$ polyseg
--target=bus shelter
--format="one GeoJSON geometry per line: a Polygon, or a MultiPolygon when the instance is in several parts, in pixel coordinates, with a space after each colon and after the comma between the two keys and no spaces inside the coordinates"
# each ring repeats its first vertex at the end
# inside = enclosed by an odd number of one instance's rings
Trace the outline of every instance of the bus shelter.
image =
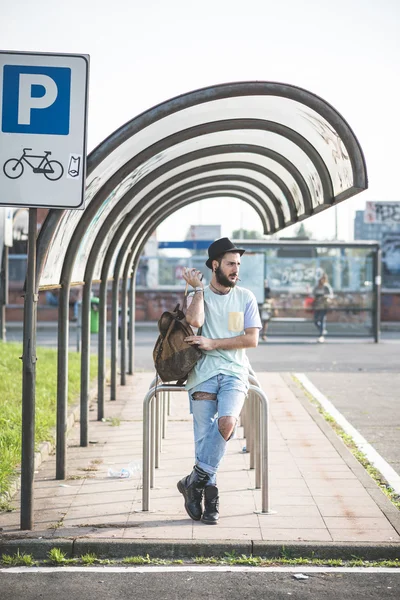
{"type": "Polygon", "coordinates": [[[367,188],[366,165],[360,145],[350,126],[333,106],[309,91],[286,84],[256,81],[216,85],[179,96],[150,109],[122,126],[92,151],[87,160],[85,210],[50,210],[38,237],[36,248],[37,260],[34,287],[26,293],[24,324],[23,443],[22,468],[21,527],[27,529],[32,527],[32,494],[34,438],[35,334],[37,292],[54,288],[59,288],[56,478],[63,479],[66,475],[66,438],[68,363],[68,305],[71,286],[83,286],[82,309],[81,401],[81,446],[88,446],[88,421],[90,330],[90,301],[93,283],[99,284],[98,383],[98,419],[104,418],[105,406],[107,291],[110,280],[112,285],[111,328],[111,401],[116,398],[117,366],[119,361],[122,386],[134,367],[134,319],[127,320],[128,308],[133,318],[135,302],[134,276],[142,249],[153,231],[164,219],[182,207],[205,198],[238,198],[253,207],[260,219],[264,234],[273,234],[351,197],[367,188]],[[121,339],[118,343],[118,316],[121,308],[121,339]]]}
{"type": "MultiPolygon", "coordinates": [[[[268,327],[268,335],[316,336],[316,329],[314,325],[313,292],[321,276],[326,275],[334,293],[327,315],[329,337],[372,337],[378,343],[380,332],[381,251],[378,242],[357,242],[281,240],[256,240],[234,240],[236,245],[245,248],[246,252],[241,259],[240,285],[253,291],[260,307],[267,295],[271,297],[274,308],[268,327]]],[[[198,251],[189,258],[174,258],[162,257],[162,265],[158,268],[160,288],[171,293],[175,287],[164,283],[175,281],[180,286],[174,274],[184,265],[204,271],[204,263],[208,253],[198,251]]],[[[138,286],[138,291],[144,289],[138,286]]]]}

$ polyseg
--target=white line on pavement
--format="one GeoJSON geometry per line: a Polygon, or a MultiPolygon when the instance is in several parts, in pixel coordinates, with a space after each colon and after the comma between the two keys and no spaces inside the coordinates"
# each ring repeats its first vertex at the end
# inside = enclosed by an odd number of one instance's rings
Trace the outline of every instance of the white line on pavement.
{"type": "Polygon", "coordinates": [[[13,573],[17,574],[34,573],[44,573],[67,572],[77,573],[81,572],[90,573],[118,573],[133,572],[137,573],[182,572],[233,572],[280,573],[324,573],[328,572],[343,573],[396,573],[400,575],[400,569],[395,567],[394,568],[384,567],[337,567],[307,566],[289,567],[291,566],[262,567],[240,566],[195,566],[190,565],[186,566],[133,566],[121,567],[101,566],[73,567],[75,566],[55,567],[13,567],[0,569],[0,573],[13,573]]]}
{"type": "Polygon", "coordinates": [[[320,404],[324,409],[338,424],[346,433],[352,437],[359,450],[366,456],[369,461],[383,476],[396,493],[400,495],[400,476],[348,421],[322,393],[318,389],[308,378],[304,373],[294,373],[294,375],[304,387],[320,404]]]}

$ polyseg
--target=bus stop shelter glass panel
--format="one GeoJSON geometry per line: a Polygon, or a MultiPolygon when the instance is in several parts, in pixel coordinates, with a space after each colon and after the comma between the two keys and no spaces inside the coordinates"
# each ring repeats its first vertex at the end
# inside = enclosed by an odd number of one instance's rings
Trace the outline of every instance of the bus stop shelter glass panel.
{"type": "Polygon", "coordinates": [[[337,336],[368,336],[373,335],[374,302],[373,297],[373,257],[369,251],[362,250],[352,251],[338,248],[326,250],[320,248],[305,247],[297,252],[293,247],[266,250],[266,277],[275,305],[276,310],[270,325],[269,333],[278,335],[291,334],[317,335],[317,330],[314,324],[314,289],[322,275],[326,274],[333,291],[333,298],[327,307],[327,327],[328,335],[337,336]]]}

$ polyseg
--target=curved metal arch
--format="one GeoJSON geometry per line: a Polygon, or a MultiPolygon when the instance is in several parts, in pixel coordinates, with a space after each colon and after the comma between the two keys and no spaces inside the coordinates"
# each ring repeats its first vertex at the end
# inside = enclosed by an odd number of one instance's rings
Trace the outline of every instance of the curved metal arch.
{"type": "MultiPolygon", "coordinates": [[[[111,225],[120,218],[121,211],[127,206],[136,193],[136,189],[130,188],[118,204],[116,204],[108,215],[105,220],[96,236],[94,243],[90,251],[88,261],[93,256],[98,254],[111,225]]],[[[259,207],[263,206],[269,219],[273,222],[273,217],[269,210],[268,206],[264,203],[261,197],[251,190],[237,186],[219,186],[215,185],[204,188],[206,192],[219,191],[223,188],[226,190],[225,196],[229,195],[230,191],[239,191],[250,196],[250,198],[242,197],[257,213],[261,220],[265,233],[270,231],[264,214],[259,207]],[[256,200],[253,203],[252,199],[256,200]]],[[[144,197],[131,208],[129,213],[131,219],[134,214],[139,212],[147,207],[153,211],[156,204],[148,205],[161,191],[156,187],[148,192],[144,197]]],[[[176,188],[165,193],[158,201],[166,202],[171,198],[178,199],[179,194],[194,186],[191,181],[187,185],[176,188]]],[[[193,193],[190,191],[187,197],[193,193]]],[[[84,278],[86,282],[86,273],[84,278]]],[[[198,194],[198,190],[194,191],[198,194]]]]}
{"type": "MultiPolygon", "coordinates": [[[[173,195],[195,187],[199,185],[210,183],[219,183],[231,181],[238,182],[248,183],[252,185],[270,199],[276,211],[278,222],[276,225],[275,219],[267,203],[251,189],[247,190],[249,195],[256,199],[263,208],[269,219],[269,225],[268,229],[271,233],[276,231],[278,225],[284,222],[284,216],[280,204],[277,199],[270,190],[255,180],[251,179],[250,177],[240,176],[219,175],[213,176],[212,176],[186,182],[180,186],[170,189],[170,187],[162,184],[148,193],[144,198],[152,200],[158,196],[160,192],[164,192],[163,198],[168,198],[173,195]]],[[[235,184],[230,184],[224,186],[235,189],[235,184]]]]}
{"type": "Polygon", "coordinates": [[[339,135],[348,151],[354,174],[354,187],[361,190],[367,188],[367,176],[365,160],[361,147],[352,129],[344,118],[332,105],[313,93],[303,88],[288,84],[277,82],[247,81],[226,83],[200,89],[175,97],[152,108],[142,113],[119,128],[94,149],[89,158],[88,165],[88,173],[92,172],[107,156],[136,133],[159,120],[182,110],[198,105],[222,99],[244,96],[268,96],[272,95],[293,100],[310,108],[325,119],[339,135]]]}
{"type": "MultiPolygon", "coordinates": [[[[159,167],[160,173],[156,177],[160,176],[163,167],[168,166],[165,172],[199,159],[207,157],[232,154],[240,154],[244,153],[258,155],[268,158],[274,161],[284,168],[293,178],[301,191],[304,210],[307,215],[311,215],[313,211],[313,207],[309,188],[302,174],[293,163],[281,154],[271,149],[256,145],[239,143],[240,144],[227,144],[208,147],[196,150],[181,156],[170,161],[159,167]]],[[[248,164],[253,165],[249,160],[248,164]]]]}
{"type": "MultiPolygon", "coordinates": [[[[283,180],[268,169],[257,164],[249,163],[242,161],[226,161],[198,166],[180,173],[164,181],[159,187],[164,189],[178,183],[202,173],[213,173],[214,171],[240,169],[257,172],[271,179],[280,189],[287,202],[290,217],[294,223],[297,219],[297,214],[295,202],[292,194],[283,180]]],[[[275,196],[271,190],[265,186],[269,193],[268,196],[273,203],[274,207],[278,214],[282,213],[283,222],[287,225],[289,223],[285,220],[280,200],[275,196]]],[[[244,176],[238,176],[234,178],[243,181],[240,177],[244,176]]]]}
{"type": "MultiPolygon", "coordinates": [[[[80,219],[68,247],[79,230],[78,240],[82,237],[87,221],[92,219],[96,210],[122,180],[137,167],[154,155],[183,141],[211,133],[216,132],[240,129],[255,129],[274,132],[288,139],[301,148],[313,163],[320,178],[323,190],[323,204],[330,205],[334,200],[332,184],[329,172],[322,158],[309,141],[294,130],[275,122],[258,119],[228,119],[230,120],[217,121],[188,128],[161,140],[143,150],[120,167],[103,185],[96,193],[86,209],[84,214],[86,218],[80,219]]],[[[47,231],[51,221],[53,228],[59,219],[51,218],[47,227],[47,219],[43,225],[38,240],[38,265],[37,270],[39,278],[43,267],[43,261],[45,250],[42,245],[51,238],[51,232],[47,231]]],[[[76,248],[76,240],[72,244],[72,248],[76,248]]],[[[62,214],[58,217],[61,218],[63,211],[58,211],[62,214]]],[[[67,253],[64,259],[67,260],[67,253]]]]}
{"type": "MultiPolygon", "coordinates": [[[[75,258],[78,251],[79,245],[87,226],[95,215],[97,207],[101,205],[107,195],[102,187],[87,208],[84,215],[78,224],[73,234],[68,247],[62,269],[60,281],[61,285],[65,285],[70,279],[75,258]]],[[[143,189],[147,183],[144,177],[131,187],[111,210],[106,219],[112,214],[114,219],[119,212],[128,205],[133,196],[143,189]]],[[[159,187],[152,190],[139,201],[136,204],[137,210],[144,208],[149,200],[153,199],[165,186],[163,182],[159,187]]],[[[247,181],[252,184],[257,188],[262,190],[266,196],[271,197],[268,189],[263,187],[256,181],[247,181]]],[[[264,206],[266,212],[271,220],[271,224],[275,222],[269,209],[261,198],[257,198],[261,205],[264,206]]],[[[281,224],[283,220],[283,214],[278,212],[278,220],[281,214],[281,224]]],[[[269,231],[276,231],[275,225],[269,231]]],[[[274,204],[278,203],[276,198],[274,204]]],[[[176,194],[176,189],[172,192],[176,194]]],[[[183,192],[184,186],[181,187],[183,192]]]]}
{"type": "MultiPolygon", "coordinates": [[[[202,173],[207,173],[220,170],[243,169],[243,170],[254,171],[270,179],[277,185],[285,198],[287,203],[289,212],[291,219],[291,223],[297,221],[297,214],[295,201],[293,195],[284,181],[277,175],[269,169],[260,165],[243,161],[228,161],[224,162],[220,162],[199,166],[187,171],[183,172],[180,181],[202,173]]],[[[281,204],[280,200],[274,196],[280,204],[281,204]]],[[[172,177],[169,181],[171,182],[172,177]]]]}

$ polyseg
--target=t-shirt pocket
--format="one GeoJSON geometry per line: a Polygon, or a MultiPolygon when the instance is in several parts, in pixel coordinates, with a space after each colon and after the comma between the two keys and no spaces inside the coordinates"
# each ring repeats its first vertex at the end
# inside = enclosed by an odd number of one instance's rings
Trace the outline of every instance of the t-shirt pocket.
{"type": "Polygon", "coordinates": [[[229,312],[228,317],[228,327],[229,331],[236,332],[242,332],[244,328],[244,313],[242,312],[229,312]]]}

